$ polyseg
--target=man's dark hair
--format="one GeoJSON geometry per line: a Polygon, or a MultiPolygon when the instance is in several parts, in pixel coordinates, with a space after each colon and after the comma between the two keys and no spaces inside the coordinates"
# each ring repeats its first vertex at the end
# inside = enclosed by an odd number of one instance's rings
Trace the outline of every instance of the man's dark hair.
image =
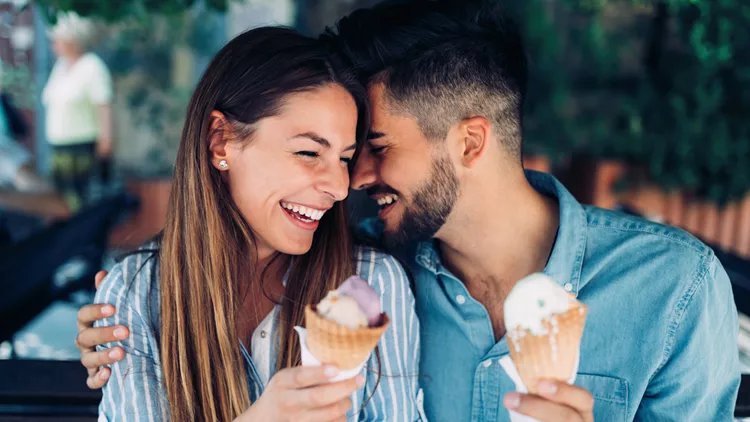
{"type": "Polygon", "coordinates": [[[370,9],[360,9],[343,18],[321,35],[321,39],[334,47],[350,60],[363,84],[384,83],[387,101],[394,111],[413,116],[429,140],[444,140],[450,126],[463,119],[476,116],[484,116],[492,122],[496,134],[509,152],[520,158],[522,145],[521,134],[521,114],[527,78],[527,64],[519,29],[503,11],[492,5],[500,2],[411,0],[384,2],[370,9]]]}

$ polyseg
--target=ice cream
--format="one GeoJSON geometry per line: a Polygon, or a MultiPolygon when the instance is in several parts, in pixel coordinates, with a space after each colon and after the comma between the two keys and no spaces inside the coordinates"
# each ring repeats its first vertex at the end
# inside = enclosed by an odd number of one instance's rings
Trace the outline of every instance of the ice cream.
{"type": "Polygon", "coordinates": [[[336,290],[342,295],[347,296],[356,301],[367,320],[368,326],[374,326],[380,323],[381,319],[381,309],[380,300],[375,291],[367,281],[357,276],[351,276],[336,290]]]}
{"type": "Polygon", "coordinates": [[[316,307],[318,314],[322,317],[352,329],[364,328],[377,325],[382,318],[381,313],[380,301],[377,294],[367,282],[360,277],[352,276],[345,281],[337,290],[331,291],[316,307]]]}
{"type": "Polygon", "coordinates": [[[305,310],[306,326],[306,347],[318,362],[333,364],[343,371],[363,366],[389,324],[389,320],[386,314],[381,312],[380,299],[368,282],[358,277],[354,276],[346,280],[337,290],[329,292],[325,298],[317,305],[307,306],[305,310]]]}
{"type": "Polygon", "coordinates": [[[566,381],[574,375],[578,362],[580,343],[583,332],[587,308],[553,280],[544,274],[534,274],[523,279],[516,284],[506,299],[504,307],[504,315],[510,354],[520,376],[529,392],[536,393],[537,383],[543,379],[566,381]]]}
{"type": "Polygon", "coordinates": [[[368,326],[367,318],[360,308],[359,304],[352,298],[341,294],[337,291],[331,291],[317,306],[317,313],[322,317],[329,320],[352,329],[364,328],[368,326]]]}

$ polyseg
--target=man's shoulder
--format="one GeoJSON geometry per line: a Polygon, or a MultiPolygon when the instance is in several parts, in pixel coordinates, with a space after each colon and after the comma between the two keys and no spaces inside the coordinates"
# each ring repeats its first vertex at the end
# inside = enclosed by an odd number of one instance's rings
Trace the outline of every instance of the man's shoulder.
{"type": "Polygon", "coordinates": [[[589,206],[584,207],[587,219],[587,249],[597,250],[606,248],[610,254],[626,256],[635,251],[656,252],[686,259],[700,260],[711,257],[713,253],[710,247],[689,233],[681,229],[623,213],[589,206]]]}
{"type": "Polygon", "coordinates": [[[723,291],[726,286],[718,286],[713,283],[725,283],[725,280],[714,280],[716,269],[721,267],[712,249],[696,238],[683,230],[621,213],[586,206],[587,219],[585,252],[581,268],[581,292],[585,298],[593,299],[592,294],[609,305],[618,298],[635,297],[647,312],[657,312],[658,308],[667,314],[683,307],[686,300],[701,286],[719,287],[723,291]]]}

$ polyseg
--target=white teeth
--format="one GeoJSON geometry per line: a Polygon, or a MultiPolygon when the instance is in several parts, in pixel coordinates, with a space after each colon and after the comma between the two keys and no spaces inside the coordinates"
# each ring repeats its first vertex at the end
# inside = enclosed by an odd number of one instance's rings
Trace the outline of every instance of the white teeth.
{"type": "Polygon", "coordinates": [[[321,219],[325,213],[325,211],[318,210],[299,205],[294,204],[290,204],[282,202],[282,207],[299,215],[303,221],[316,221],[321,219]]]}
{"type": "Polygon", "coordinates": [[[398,197],[395,195],[389,195],[378,199],[377,202],[379,206],[384,206],[398,201],[398,197]]]}

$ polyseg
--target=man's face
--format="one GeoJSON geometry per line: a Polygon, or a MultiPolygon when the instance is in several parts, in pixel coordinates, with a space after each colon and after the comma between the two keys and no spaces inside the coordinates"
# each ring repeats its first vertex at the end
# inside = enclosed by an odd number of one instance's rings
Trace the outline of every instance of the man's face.
{"type": "Polygon", "coordinates": [[[372,121],[371,134],[356,163],[351,180],[353,189],[367,189],[368,193],[380,206],[379,217],[385,224],[384,239],[389,246],[396,247],[412,241],[423,241],[432,238],[445,223],[458,197],[459,185],[453,165],[446,150],[440,142],[430,142],[424,135],[415,120],[406,116],[394,114],[389,110],[384,95],[384,86],[378,83],[369,89],[372,111],[372,121]]]}

